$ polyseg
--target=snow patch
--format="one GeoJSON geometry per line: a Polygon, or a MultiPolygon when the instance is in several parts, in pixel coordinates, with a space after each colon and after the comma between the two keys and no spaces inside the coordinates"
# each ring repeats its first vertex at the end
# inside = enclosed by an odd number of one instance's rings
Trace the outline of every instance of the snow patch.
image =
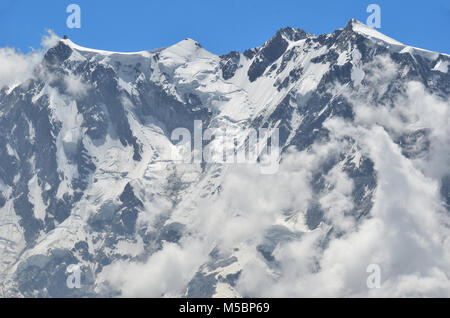
{"type": "Polygon", "coordinates": [[[352,30],[362,35],[368,36],[368,37],[384,41],[384,42],[395,45],[403,45],[402,43],[391,38],[381,33],[373,28],[371,28],[360,22],[355,20],[352,24],[352,30]]]}
{"type": "Polygon", "coordinates": [[[450,63],[447,61],[439,60],[436,64],[433,70],[442,72],[443,73],[448,73],[449,65],[450,63]]]}
{"type": "Polygon", "coordinates": [[[28,184],[29,190],[29,201],[33,204],[34,208],[34,212],[35,218],[44,221],[46,213],[46,206],[42,198],[42,192],[40,187],[38,183],[38,179],[37,175],[34,175],[31,179],[28,184]]]}

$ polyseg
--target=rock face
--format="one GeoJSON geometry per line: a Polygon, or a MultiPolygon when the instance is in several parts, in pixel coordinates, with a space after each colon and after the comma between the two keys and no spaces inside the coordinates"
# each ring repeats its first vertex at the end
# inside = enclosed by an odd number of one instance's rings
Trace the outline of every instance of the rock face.
{"type": "MultiPolygon", "coordinates": [[[[383,165],[372,150],[389,146],[369,145],[366,131],[383,134],[373,127],[381,127],[398,151],[396,155],[422,174],[436,187],[437,202],[449,213],[450,185],[448,129],[450,86],[450,56],[405,46],[353,20],[346,27],[329,34],[316,36],[294,28],[282,29],[261,47],[219,56],[209,53],[193,40],[187,39],[168,48],[134,53],[113,53],[83,48],[64,38],[45,53],[32,78],[13,88],[0,88],[0,280],[2,296],[53,297],[136,296],[112,269],[121,266],[164,276],[165,270],[152,271],[159,263],[152,261],[170,250],[189,250],[162,267],[172,268],[180,278],[160,289],[154,286],[143,292],[143,296],[226,297],[258,295],[251,289],[242,288],[248,265],[256,261],[275,280],[284,275],[279,248],[319,232],[325,233],[314,248],[323,252],[335,240],[344,237],[360,224],[377,215],[383,165]],[[234,165],[178,163],[170,160],[174,143],[170,137],[175,128],[185,128],[194,133],[194,121],[201,121],[204,129],[232,131],[238,145],[243,148],[251,128],[279,129],[281,156],[279,178],[276,173],[269,182],[284,184],[273,192],[292,193],[282,204],[271,206],[269,222],[245,236],[230,240],[221,231],[230,231],[229,220],[251,217],[255,203],[241,203],[239,194],[231,194],[234,165]],[[72,264],[80,265],[82,289],[67,288],[67,267],[72,264]],[[436,114],[436,126],[422,110],[431,102],[445,107],[436,114]],[[409,111],[408,96],[422,105],[409,111]],[[336,221],[338,217],[352,220],[350,228],[336,221]],[[287,164],[291,164],[304,172],[296,175],[287,164]],[[221,226],[208,219],[216,213],[221,226]],[[344,175],[348,186],[334,180],[344,175]],[[300,183],[308,185],[308,191],[298,187],[300,183]],[[195,259],[184,266],[189,255],[195,259]]],[[[258,176],[250,182],[248,171],[242,173],[242,191],[261,181],[258,176]]],[[[264,202],[265,191],[249,193],[247,200],[264,202]]],[[[215,150],[221,147],[218,139],[203,143],[205,149],[215,150]]],[[[322,266],[319,262],[309,270],[317,273],[322,266]]],[[[261,214],[269,207],[260,204],[261,214]]]]}

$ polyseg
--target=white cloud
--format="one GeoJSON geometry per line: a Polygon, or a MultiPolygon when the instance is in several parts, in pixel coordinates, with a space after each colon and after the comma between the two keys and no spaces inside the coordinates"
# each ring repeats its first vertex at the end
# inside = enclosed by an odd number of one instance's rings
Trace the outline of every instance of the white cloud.
{"type": "Polygon", "coordinates": [[[47,30],[47,34],[43,36],[41,42],[41,46],[43,50],[47,50],[52,47],[53,47],[59,42],[61,38],[57,35],[55,34],[53,30],[47,30]]]}
{"type": "Polygon", "coordinates": [[[34,50],[27,54],[24,54],[12,48],[0,48],[0,89],[6,87],[10,89],[30,79],[34,76],[34,71],[36,67],[41,61],[45,50],[56,44],[59,39],[52,31],[48,31],[48,35],[45,35],[42,39],[41,48],[34,50]]]}
{"type": "MultiPolygon", "coordinates": [[[[330,120],[325,124],[332,133],[332,142],[351,136],[366,155],[375,163],[378,183],[370,216],[353,228],[353,220],[343,215],[351,207],[348,196],[352,185],[337,167],[327,177],[328,181],[335,185],[332,192],[323,194],[320,201],[330,224],[346,232],[342,237],[333,237],[325,247],[320,247],[329,228],[322,226],[313,232],[303,234],[300,239],[279,245],[273,254],[279,265],[276,275],[271,275],[259,262],[250,262],[245,266],[237,287],[243,295],[266,296],[343,297],[354,296],[369,297],[373,296],[392,297],[435,296],[450,297],[450,222],[448,214],[443,207],[439,191],[439,179],[449,172],[449,143],[450,102],[430,95],[420,83],[410,81],[405,88],[405,94],[387,105],[370,103],[378,96],[373,95],[369,98],[363,91],[360,95],[350,92],[346,97],[353,102],[356,118],[352,123],[337,119],[330,120]],[[394,140],[400,135],[424,128],[430,131],[430,151],[427,155],[412,159],[406,158],[394,140]],[[369,289],[365,283],[369,274],[365,271],[370,264],[381,265],[381,289],[369,289]]],[[[368,82],[379,83],[382,74],[391,63],[386,58],[378,73],[375,69],[369,75],[368,82]]],[[[384,84],[377,93],[381,94],[387,91],[384,84]]]]}
{"type": "Polygon", "coordinates": [[[450,296],[450,251],[449,220],[440,203],[438,183],[424,176],[421,171],[415,168],[411,161],[403,156],[399,148],[383,128],[375,127],[368,129],[354,126],[339,120],[332,120],[328,125],[336,138],[350,135],[358,141],[366,154],[374,161],[378,177],[378,184],[370,217],[357,226],[353,226],[354,220],[344,218],[344,212],[350,208],[347,196],[352,187],[350,182],[337,170],[330,173],[327,179],[335,185],[333,191],[322,196],[322,204],[327,210],[326,216],[335,227],[346,231],[342,237],[332,237],[328,245],[324,247],[322,245],[329,228],[323,225],[313,232],[305,233],[299,239],[279,245],[273,254],[279,265],[276,275],[271,275],[267,268],[259,262],[250,262],[245,266],[237,287],[238,291],[245,295],[268,297],[342,297],[401,296],[405,297],[420,296],[450,296]],[[380,289],[369,289],[365,283],[369,274],[365,271],[370,264],[380,264],[382,285],[380,289]]]}
{"type": "Polygon", "coordinates": [[[17,85],[31,78],[33,74],[33,69],[36,64],[38,60],[37,55],[33,53],[25,55],[11,48],[0,48],[0,88],[7,87],[12,88],[17,85]]]}
{"type": "Polygon", "coordinates": [[[76,98],[79,98],[87,95],[90,86],[85,83],[80,76],[76,76],[71,73],[65,76],[64,77],[64,82],[66,86],[67,90],[67,92],[76,98]]]}
{"type": "Polygon", "coordinates": [[[327,184],[332,185],[331,191],[327,191],[320,199],[320,203],[325,212],[325,218],[339,231],[347,231],[352,229],[355,225],[355,219],[345,214],[350,212],[354,206],[352,199],[352,192],[354,187],[353,182],[339,167],[334,167],[326,177],[327,184]]]}
{"type": "Polygon", "coordinates": [[[179,295],[202,263],[206,261],[207,252],[203,250],[203,246],[197,241],[193,240],[189,240],[183,244],[179,245],[172,243],[165,243],[162,249],[151,256],[146,262],[142,263],[120,261],[106,267],[99,276],[99,281],[107,281],[115,288],[120,290],[123,297],[161,297],[175,295],[179,295]]]}

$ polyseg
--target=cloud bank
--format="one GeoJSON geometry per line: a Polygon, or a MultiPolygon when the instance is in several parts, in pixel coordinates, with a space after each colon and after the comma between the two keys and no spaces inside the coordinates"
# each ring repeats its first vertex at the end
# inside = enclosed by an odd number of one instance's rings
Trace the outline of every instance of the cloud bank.
{"type": "Polygon", "coordinates": [[[32,51],[28,54],[24,54],[12,48],[0,48],[0,89],[5,88],[12,89],[17,85],[26,81],[34,77],[34,72],[37,66],[41,63],[43,55],[47,49],[55,45],[59,38],[56,34],[49,30],[47,35],[43,36],[40,48],[32,51]]]}

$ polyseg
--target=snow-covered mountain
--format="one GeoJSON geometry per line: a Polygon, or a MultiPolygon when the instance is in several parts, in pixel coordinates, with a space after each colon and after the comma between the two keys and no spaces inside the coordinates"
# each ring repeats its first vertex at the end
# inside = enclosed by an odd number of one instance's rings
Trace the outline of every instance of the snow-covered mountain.
{"type": "MultiPolygon", "coordinates": [[[[281,29],[261,47],[219,56],[210,53],[194,40],[187,39],[167,48],[133,53],[108,52],[80,47],[66,38],[48,40],[52,43],[42,55],[20,56],[10,50],[0,53],[0,62],[10,66],[8,73],[0,74],[0,176],[0,297],[93,297],[98,296],[203,297],[284,296],[450,296],[450,73],[450,56],[404,45],[353,19],[342,29],[318,36],[293,28],[281,29]],[[238,147],[245,147],[252,128],[279,129],[281,157],[277,173],[262,175],[258,166],[214,163],[182,163],[169,160],[176,145],[171,139],[172,131],[181,127],[194,131],[194,121],[201,121],[204,129],[231,131],[238,147]],[[367,267],[373,263],[381,268],[381,288],[367,288],[367,267]],[[68,266],[79,265],[82,288],[68,288],[68,266]]],[[[221,151],[219,138],[203,144],[206,150],[221,151]]]]}

